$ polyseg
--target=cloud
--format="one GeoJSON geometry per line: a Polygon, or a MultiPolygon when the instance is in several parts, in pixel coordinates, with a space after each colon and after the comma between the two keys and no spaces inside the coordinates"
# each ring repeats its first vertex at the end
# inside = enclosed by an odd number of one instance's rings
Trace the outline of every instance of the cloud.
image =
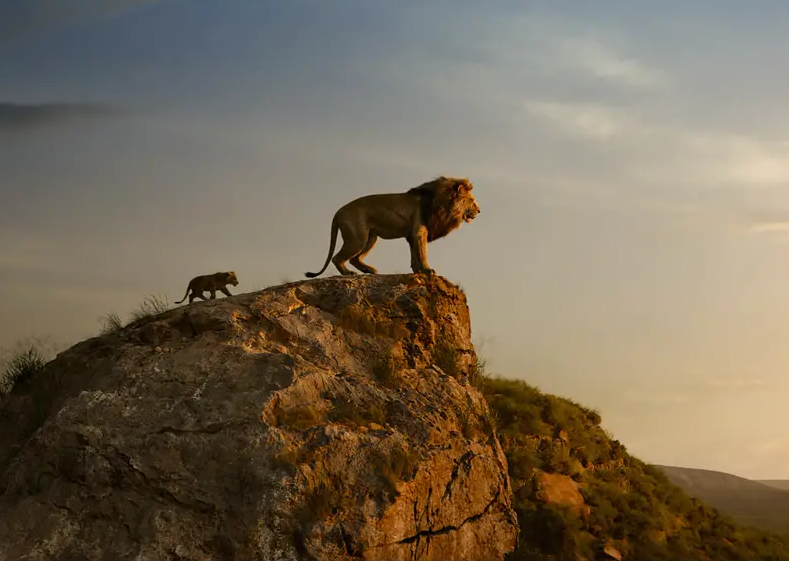
{"type": "Polygon", "coordinates": [[[631,179],[648,182],[684,181],[693,183],[698,187],[738,186],[743,187],[772,187],[789,182],[789,143],[781,141],[768,141],[743,134],[698,130],[668,122],[649,121],[634,111],[604,104],[584,102],[571,103],[546,100],[528,100],[523,105],[526,113],[571,136],[592,141],[618,142],[617,149],[627,149],[639,163],[630,168],[631,179]]]}
{"type": "Polygon", "coordinates": [[[622,395],[623,400],[633,403],[664,405],[668,404],[679,405],[693,402],[697,403],[716,395],[721,395],[733,390],[741,392],[752,389],[757,390],[770,386],[764,379],[756,377],[734,377],[714,376],[694,381],[673,383],[670,388],[630,388],[623,390],[622,395]]]}
{"type": "Polygon", "coordinates": [[[766,222],[756,223],[749,226],[749,231],[760,234],[767,234],[774,233],[785,234],[789,233],[789,221],[774,221],[772,222],[766,222]]]}
{"type": "Polygon", "coordinates": [[[703,383],[706,387],[723,389],[734,388],[741,389],[755,387],[763,387],[767,385],[767,382],[760,378],[717,378],[706,379],[703,383]]]}
{"type": "Polygon", "coordinates": [[[120,113],[117,109],[109,105],[88,103],[59,103],[27,104],[0,102],[0,133],[22,131],[37,128],[59,126],[80,120],[101,119],[110,117],[120,113]]]}
{"type": "Polygon", "coordinates": [[[0,5],[0,44],[5,43],[31,35],[52,27],[69,25],[114,16],[125,11],[146,5],[164,1],[165,0],[4,0],[0,5]]]}
{"type": "Polygon", "coordinates": [[[699,158],[698,171],[704,176],[716,178],[721,182],[730,183],[746,183],[750,185],[774,185],[789,182],[789,145],[784,142],[763,141],[740,134],[722,133],[715,134],[686,131],[678,135],[684,146],[699,158]]]}
{"type": "Polygon", "coordinates": [[[525,101],[525,109],[528,114],[552,123],[567,133],[595,139],[608,139],[644,132],[642,125],[626,113],[603,105],[590,103],[567,103],[544,101],[525,101]]]}
{"type": "Polygon", "coordinates": [[[623,400],[633,403],[651,404],[660,405],[671,404],[675,405],[688,403],[693,398],[689,395],[680,393],[670,392],[647,391],[630,389],[626,389],[622,393],[623,400]]]}
{"type": "Polygon", "coordinates": [[[558,48],[559,53],[565,57],[567,63],[580,69],[594,77],[635,88],[652,88],[666,86],[669,82],[668,77],[663,73],[655,69],[650,68],[637,60],[619,53],[595,39],[579,39],[573,38],[560,42],[558,48]]]}

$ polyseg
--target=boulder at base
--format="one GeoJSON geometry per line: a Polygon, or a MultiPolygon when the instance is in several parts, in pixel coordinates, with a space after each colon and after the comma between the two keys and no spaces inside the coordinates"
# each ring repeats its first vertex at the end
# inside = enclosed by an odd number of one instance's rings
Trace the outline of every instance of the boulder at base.
{"type": "Polygon", "coordinates": [[[485,398],[467,382],[476,359],[470,340],[470,320],[464,293],[442,278],[417,275],[368,275],[297,282],[251,293],[183,306],[124,328],[116,334],[89,339],[60,354],[44,371],[0,400],[0,559],[53,560],[345,560],[497,560],[514,548],[518,532],[505,460],[485,398]]]}

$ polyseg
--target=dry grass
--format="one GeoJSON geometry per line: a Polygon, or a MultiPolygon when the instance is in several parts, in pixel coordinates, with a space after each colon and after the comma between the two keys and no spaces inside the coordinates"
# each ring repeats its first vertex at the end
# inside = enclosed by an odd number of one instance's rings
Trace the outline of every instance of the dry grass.
{"type": "Polygon", "coordinates": [[[372,369],[372,373],[380,384],[390,389],[396,389],[400,387],[402,380],[400,371],[406,367],[405,360],[400,356],[394,353],[390,348],[379,353],[375,358],[372,369]]]}
{"type": "Polygon", "coordinates": [[[106,313],[99,320],[102,324],[100,332],[101,335],[110,335],[118,332],[124,327],[123,323],[119,315],[115,313],[106,313]]]}
{"type": "Polygon", "coordinates": [[[384,493],[390,496],[396,496],[397,492],[396,487],[398,482],[410,480],[415,476],[415,470],[420,460],[419,454],[409,448],[402,448],[398,447],[393,449],[389,455],[381,454],[373,456],[373,469],[382,479],[384,483],[384,493]]]}
{"type": "Polygon", "coordinates": [[[172,309],[166,298],[163,298],[157,295],[146,295],[140,305],[130,313],[130,321],[125,325],[119,314],[113,312],[105,314],[98,319],[101,324],[100,335],[104,336],[114,334],[118,332],[126,326],[140,323],[172,309]]]}
{"type": "Polygon", "coordinates": [[[276,426],[292,428],[298,430],[305,430],[321,423],[323,420],[321,412],[314,406],[310,405],[298,405],[281,409],[276,416],[276,426]]]}
{"type": "Polygon", "coordinates": [[[475,387],[479,388],[484,385],[485,381],[489,378],[487,371],[487,366],[485,360],[476,355],[476,359],[469,369],[468,378],[470,384],[475,387]]]}
{"type": "Polygon", "coordinates": [[[131,312],[131,323],[136,323],[156,316],[169,310],[170,306],[166,298],[163,299],[156,295],[147,295],[137,309],[131,312]]]}
{"type": "Polygon", "coordinates": [[[443,372],[452,377],[458,379],[462,373],[459,364],[462,357],[461,352],[441,338],[435,345],[432,353],[433,361],[443,372]]]}
{"type": "Polygon", "coordinates": [[[381,425],[385,424],[386,420],[386,413],[379,405],[375,404],[366,407],[355,404],[351,402],[341,402],[335,404],[328,416],[329,420],[335,422],[339,422],[355,426],[368,426],[373,423],[381,425]]]}
{"type": "Polygon", "coordinates": [[[0,375],[0,392],[5,393],[10,392],[12,388],[26,384],[37,374],[42,371],[48,361],[38,348],[31,346],[20,351],[9,358],[3,366],[2,372],[0,375]]]}
{"type": "Polygon", "coordinates": [[[313,482],[302,503],[296,518],[304,530],[307,530],[315,523],[323,521],[328,515],[341,506],[343,494],[341,486],[342,482],[335,478],[331,478],[324,474],[316,474],[317,480],[313,482]]]}
{"type": "Polygon", "coordinates": [[[54,358],[58,351],[58,347],[52,343],[47,338],[33,337],[18,341],[12,348],[0,350],[0,395],[10,392],[16,386],[22,386],[26,384],[35,376],[42,371],[47,363],[54,358]]]}
{"type": "Polygon", "coordinates": [[[364,300],[344,307],[339,315],[338,322],[339,326],[352,330],[358,333],[375,337],[392,338],[398,340],[406,336],[409,332],[400,321],[388,319],[385,309],[376,307],[364,300]]]}

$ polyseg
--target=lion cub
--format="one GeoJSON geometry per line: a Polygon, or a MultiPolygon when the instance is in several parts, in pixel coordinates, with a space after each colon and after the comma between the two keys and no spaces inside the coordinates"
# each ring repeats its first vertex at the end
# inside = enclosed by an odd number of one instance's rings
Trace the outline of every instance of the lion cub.
{"type": "Polygon", "coordinates": [[[234,271],[227,272],[217,272],[213,274],[194,277],[189,283],[187,287],[185,297],[180,301],[174,303],[180,305],[189,295],[189,304],[191,304],[195,298],[200,298],[206,300],[204,293],[207,289],[210,293],[210,299],[215,299],[216,291],[219,290],[227,296],[233,296],[225,286],[232,284],[234,287],[238,285],[237,276],[234,271]]]}

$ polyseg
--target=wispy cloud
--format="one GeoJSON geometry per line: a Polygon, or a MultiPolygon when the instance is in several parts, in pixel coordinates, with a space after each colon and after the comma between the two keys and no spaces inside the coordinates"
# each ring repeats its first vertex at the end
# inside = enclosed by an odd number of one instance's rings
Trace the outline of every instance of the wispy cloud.
{"type": "Polygon", "coordinates": [[[728,378],[716,377],[708,379],[703,382],[704,385],[710,388],[728,389],[733,388],[741,389],[746,388],[763,387],[767,386],[767,382],[761,378],[728,378]]]}
{"type": "Polygon", "coordinates": [[[27,104],[0,102],[0,134],[4,132],[14,132],[43,127],[60,126],[74,121],[107,118],[119,114],[120,110],[110,105],[87,103],[59,103],[27,104]]]}
{"type": "Polygon", "coordinates": [[[638,121],[626,113],[604,105],[591,103],[566,103],[547,101],[525,101],[525,109],[528,114],[542,119],[557,126],[569,134],[596,139],[608,139],[647,131],[638,121]]]}
{"type": "Polygon", "coordinates": [[[771,222],[764,222],[752,224],[748,227],[749,231],[760,234],[768,234],[772,233],[789,234],[789,221],[775,221],[771,222]]]}
{"type": "Polygon", "coordinates": [[[651,68],[634,58],[618,52],[598,39],[586,38],[572,38],[560,42],[558,48],[559,53],[563,56],[567,64],[573,65],[594,77],[615,83],[635,88],[651,88],[669,85],[669,79],[666,74],[656,69],[651,68]]]}
{"type": "Polygon", "coordinates": [[[769,387],[769,383],[761,377],[714,376],[705,378],[698,378],[694,376],[695,381],[673,383],[669,387],[657,388],[632,388],[624,389],[621,395],[623,400],[633,403],[650,404],[656,405],[667,404],[679,405],[693,402],[697,403],[717,395],[722,395],[732,391],[743,391],[763,389],[769,387]]]}
{"type": "Polygon", "coordinates": [[[627,389],[622,392],[622,397],[625,401],[633,403],[650,404],[660,405],[671,404],[676,405],[688,403],[692,400],[692,396],[687,394],[672,392],[659,392],[631,389],[627,389]]]}
{"type": "Polygon", "coordinates": [[[766,141],[740,134],[726,133],[714,133],[691,131],[678,131],[677,137],[698,161],[697,168],[702,177],[713,178],[722,183],[740,183],[752,186],[781,184],[789,182],[789,145],[784,142],[766,141]]]}
{"type": "Polygon", "coordinates": [[[669,122],[651,121],[632,111],[605,104],[581,102],[569,103],[546,100],[533,100],[525,103],[526,113],[571,136],[588,140],[617,142],[616,149],[626,148],[637,156],[643,154],[638,165],[631,170],[634,179],[650,182],[654,181],[663,182],[678,179],[695,182],[697,187],[740,186],[744,188],[781,185],[789,182],[789,142],[769,141],[738,133],[696,130],[669,122]]]}
{"type": "Polygon", "coordinates": [[[113,16],[128,10],[165,0],[5,0],[0,5],[0,44],[22,38],[39,32],[48,28],[78,23],[113,16]]]}

